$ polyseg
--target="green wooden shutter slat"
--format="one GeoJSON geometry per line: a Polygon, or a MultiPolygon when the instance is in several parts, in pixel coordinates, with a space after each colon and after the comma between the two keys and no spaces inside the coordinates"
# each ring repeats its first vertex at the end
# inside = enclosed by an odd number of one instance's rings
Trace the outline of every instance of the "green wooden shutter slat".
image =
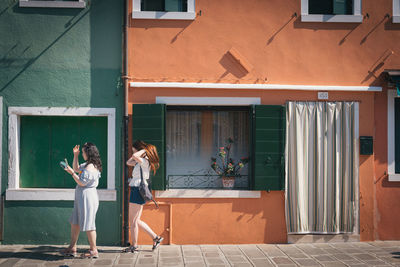
{"type": "Polygon", "coordinates": [[[254,174],[254,190],[284,190],[284,160],[282,160],[284,156],[285,128],[285,107],[281,106],[267,105],[258,105],[254,107],[254,140],[253,144],[254,148],[253,154],[254,174]]]}
{"type": "Polygon", "coordinates": [[[164,11],[165,9],[164,0],[141,0],[141,10],[144,11],[164,11]]]}
{"type": "Polygon", "coordinates": [[[144,142],[152,144],[156,146],[160,159],[160,167],[157,172],[156,175],[152,176],[152,189],[157,190],[165,190],[166,186],[165,177],[165,111],[165,104],[133,104],[132,119],[132,134],[133,142],[136,140],[143,140],[144,142]]]}
{"type": "Polygon", "coordinates": [[[395,173],[400,173],[400,98],[395,98],[395,173]]]}

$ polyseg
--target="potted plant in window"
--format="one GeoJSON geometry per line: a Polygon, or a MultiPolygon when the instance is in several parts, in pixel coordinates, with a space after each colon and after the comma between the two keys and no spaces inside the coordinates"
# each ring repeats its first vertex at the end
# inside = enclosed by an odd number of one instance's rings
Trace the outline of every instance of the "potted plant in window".
{"type": "Polygon", "coordinates": [[[229,137],[228,144],[224,147],[220,147],[216,157],[211,157],[211,167],[215,172],[217,174],[222,177],[222,182],[223,188],[232,189],[234,185],[235,178],[240,176],[240,171],[250,160],[246,157],[241,158],[239,161],[235,162],[235,160],[230,157],[230,153],[231,147],[233,143],[233,139],[229,137]]]}

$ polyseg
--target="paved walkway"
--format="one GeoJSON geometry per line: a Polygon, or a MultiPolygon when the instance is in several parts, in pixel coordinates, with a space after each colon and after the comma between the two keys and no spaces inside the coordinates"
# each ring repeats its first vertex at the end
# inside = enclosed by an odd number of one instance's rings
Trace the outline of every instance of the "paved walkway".
{"type": "MultiPolygon", "coordinates": [[[[267,244],[237,245],[164,245],[152,253],[150,246],[140,246],[140,253],[119,254],[120,248],[116,247],[98,247],[101,253],[99,259],[93,260],[89,259],[67,258],[61,257],[57,252],[63,247],[59,246],[0,246],[0,266],[22,266],[26,267],[49,266],[60,266],[64,267],[73,266],[141,266],[146,267],[157,266],[161,267],[168,266],[186,266],[190,267],[211,266],[232,266],[236,267],[255,266],[355,266],[400,266],[400,241],[379,241],[366,243],[357,242],[353,243],[328,243],[271,245],[267,244]]],[[[80,247],[80,250],[87,249],[87,247],[80,247]]]]}

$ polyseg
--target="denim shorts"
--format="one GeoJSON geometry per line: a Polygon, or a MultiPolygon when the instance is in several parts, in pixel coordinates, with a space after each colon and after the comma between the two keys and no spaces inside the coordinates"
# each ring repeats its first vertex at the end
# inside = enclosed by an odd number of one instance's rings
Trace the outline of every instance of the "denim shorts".
{"type": "Polygon", "coordinates": [[[139,187],[130,187],[131,191],[130,192],[130,198],[129,202],[132,203],[138,204],[140,205],[144,205],[146,203],[140,194],[139,189],[139,187]]]}

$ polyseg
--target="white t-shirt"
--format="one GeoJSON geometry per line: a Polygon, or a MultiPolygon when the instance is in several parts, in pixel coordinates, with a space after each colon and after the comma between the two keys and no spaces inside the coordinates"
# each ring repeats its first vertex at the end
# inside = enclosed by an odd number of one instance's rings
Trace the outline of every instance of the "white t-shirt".
{"type": "Polygon", "coordinates": [[[137,163],[134,167],[132,173],[132,177],[129,183],[129,186],[134,187],[138,187],[140,184],[141,183],[140,166],[142,167],[143,178],[146,185],[148,184],[148,180],[150,176],[150,164],[148,160],[149,159],[143,158],[143,162],[141,163],[137,163]]]}

